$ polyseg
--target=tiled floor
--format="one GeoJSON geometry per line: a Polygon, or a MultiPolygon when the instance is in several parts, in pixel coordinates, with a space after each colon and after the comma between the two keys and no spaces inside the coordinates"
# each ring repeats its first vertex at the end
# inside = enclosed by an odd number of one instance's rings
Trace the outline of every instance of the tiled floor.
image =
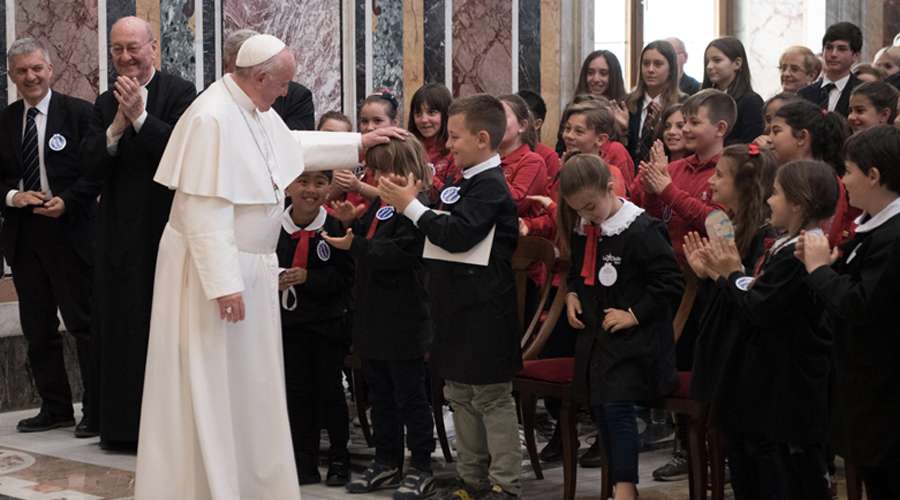
{"type": "MultiPolygon", "coordinates": [[[[20,434],[15,431],[15,422],[33,412],[0,413],[0,500],[62,500],[129,499],[133,493],[133,474],[136,459],[133,455],[112,453],[100,450],[96,439],[80,440],[72,438],[72,429],[60,429],[40,434],[20,434]]],[[[668,450],[642,452],[640,466],[641,475],[640,492],[642,500],[686,500],[688,496],[687,482],[659,483],[652,480],[650,472],[668,459],[668,450]]],[[[558,500],[562,494],[562,471],[559,465],[545,467],[545,480],[536,480],[527,461],[523,467],[523,498],[534,500],[558,500]]],[[[600,473],[598,469],[579,469],[577,499],[582,500],[599,500],[600,473]]],[[[302,487],[303,500],[343,499],[350,497],[342,489],[328,488],[323,485],[302,487]]],[[[354,428],[351,446],[355,470],[359,471],[372,455],[372,449],[366,448],[358,429],[354,428]]],[[[438,451],[435,455],[436,474],[441,475],[453,475],[453,466],[445,464],[438,451]]],[[[390,491],[367,495],[355,495],[351,498],[362,500],[391,498],[390,491]]],[[[448,415],[446,419],[452,435],[452,421],[448,415]]]]}

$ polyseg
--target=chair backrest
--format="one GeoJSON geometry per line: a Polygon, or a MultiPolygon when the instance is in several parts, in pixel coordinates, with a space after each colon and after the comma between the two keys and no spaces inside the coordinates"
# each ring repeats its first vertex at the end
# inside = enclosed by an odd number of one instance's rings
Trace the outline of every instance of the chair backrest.
{"type": "Polygon", "coordinates": [[[549,240],[540,237],[527,236],[519,238],[517,247],[512,259],[512,268],[515,276],[517,305],[517,317],[522,328],[521,345],[524,350],[534,337],[534,333],[540,325],[541,316],[547,302],[552,285],[553,276],[558,264],[557,250],[549,240]],[[530,273],[536,269],[541,273],[542,285],[539,291],[539,301],[535,310],[531,316],[526,319],[526,291],[530,273]]]}

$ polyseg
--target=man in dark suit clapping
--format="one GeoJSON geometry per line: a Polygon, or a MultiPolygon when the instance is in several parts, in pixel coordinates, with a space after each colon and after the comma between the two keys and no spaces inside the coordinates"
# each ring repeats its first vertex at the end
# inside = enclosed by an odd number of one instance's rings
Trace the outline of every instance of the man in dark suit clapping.
{"type": "Polygon", "coordinates": [[[825,60],[822,77],[816,81],[798,91],[800,96],[829,111],[833,111],[847,117],[849,112],[849,100],[851,92],[861,82],[851,71],[854,64],[858,61],[863,42],[861,30],[854,24],[847,22],[839,22],[829,27],[824,35],[822,52],[825,60]]]}
{"type": "Polygon", "coordinates": [[[72,398],[63,358],[63,339],[59,332],[58,308],[69,332],[75,337],[84,388],[84,417],[75,430],[76,437],[89,437],[96,434],[95,416],[91,411],[91,399],[96,393],[92,370],[91,298],[93,235],[99,185],[85,174],[81,159],[80,143],[90,121],[92,106],[88,102],[50,90],[53,68],[46,48],[36,39],[24,38],[13,43],[8,50],[9,75],[22,98],[0,112],[0,197],[5,222],[0,237],[3,253],[13,269],[14,283],[18,294],[21,326],[28,345],[28,357],[35,383],[42,400],[39,415],[19,421],[17,428],[22,432],[35,432],[75,425],[72,398]]]}

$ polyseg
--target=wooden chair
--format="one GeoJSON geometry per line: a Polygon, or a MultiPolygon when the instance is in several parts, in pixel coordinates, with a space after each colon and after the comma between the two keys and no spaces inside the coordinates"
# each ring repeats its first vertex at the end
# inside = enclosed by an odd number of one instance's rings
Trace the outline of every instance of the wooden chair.
{"type": "Polygon", "coordinates": [[[862,500],[863,494],[863,484],[857,468],[855,465],[845,462],[845,470],[847,494],[847,500],[862,500]]]}
{"type": "Polygon", "coordinates": [[[373,447],[371,426],[368,420],[367,411],[369,407],[368,396],[368,389],[362,371],[362,366],[361,359],[356,355],[352,353],[345,357],[344,362],[345,367],[350,369],[352,374],[351,378],[352,394],[358,418],[363,435],[368,447],[373,447]]]}
{"type": "MultiPolygon", "coordinates": [[[[525,356],[536,356],[546,343],[561,309],[555,300],[543,323],[541,319],[551,291],[553,273],[559,266],[554,245],[548,240],[538,237],[527,236],[519,238],[516,250],[512,258],[512,265],[516,286],[517,316],[520,325],[524,327],[521,343],[525,356]],[[534,265],[543,265],[544,282],[539,292],[539,298],[536,310],[525,327],[525,313],[528,275],[534,265]]],[[[445,457],[450,457],[449,446],[443,421],[443,406],[446,402],[443,393],[444,380],[432,373],[432,406],[437,432],[445,457]]]]}

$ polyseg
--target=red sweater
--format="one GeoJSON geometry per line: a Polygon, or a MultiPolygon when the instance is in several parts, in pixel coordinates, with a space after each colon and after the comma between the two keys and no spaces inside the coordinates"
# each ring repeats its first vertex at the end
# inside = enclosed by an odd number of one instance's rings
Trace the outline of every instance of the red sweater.
{"type": "Polygon", "coordinates": [[[823,229],[828,236],[829,242],[832,247],[837,246],[845,242],[854,236],[855,232],[855,219],[859,217],[862,212],[860,209],[850,206],[845,187],[838,176],[839,196],[833,216],[823,229]]]}
{"type": "Polygon", "coordinates": [[[528,145],[524,144],[501,159],[501,167],[503,171],[513,199],[517,205],[519,216],[532,215],[537,215],[536,204],[525,198],[530,195],[548,195],[546,166],[542,158],[536,153],[532,152],[528,145]]]}
{"type": "Polygon", "coordinates": [[[705,220],[709,213],[722,207],[712,201],[712,195],[708,180],[712,175],[720,155],[715,156],[702,163],[697,155],[693,154],[683,159],[670,163],[667,168],[672,181],[660,194],[648,193],[644,191],[640,173],[635,179],[631,188],[631,200],[644,208],[651,215],[666,223],[670,239],[678,259],[684,262],[683,245],[683,238],[689,231],[695,231],[705,235],[705,220]]]}
{"type": "MultiPolygon", "coordinates": [[[[558,187],[558,175],[554,177],[549,189],[549,197],[554,201],[546,210],[542,210],[538,215],[522,217],[525,224],[529,229],[529,234],[535,236],[540,236],[552,240],[555,238],[556,223],[557,217],[558,187]]],[[[622,172],[615,165],[609,164],[608,167],[614,182],[614,187],[616,195],[625,198],[626,194],[625,184],[622,172]]]]}
{"type": "Polygon", "coordinates": [[[534,152],[541,156],[545,163],[547,171],[548,185],[550,185],[556,177],[560,168],[560,159],[555,150],[541,143],[537,143],[534,152]]]}
{"type": "Polygon", "coordinates": [[[635,168],[633,160],[624,145],[617,141],[609,140],[602,145],[600,149],[600,156],[607,163],[616,167],[620,170],[621,178],[624,180],[625,186],[629,186],[633,183],[635,175],[635,168]]]}
{"type": "Polygon", "coordinates": [[[434,167],[434,174],[432,180],[431,200],[438,201],[440,193],[446,185],[454,183],[462,177],[462,173],[456,166],[453,156],[448,152],[445,154],[441,153],[442,147],[432,138],[424,141],[429,163],[434,167]]]}

